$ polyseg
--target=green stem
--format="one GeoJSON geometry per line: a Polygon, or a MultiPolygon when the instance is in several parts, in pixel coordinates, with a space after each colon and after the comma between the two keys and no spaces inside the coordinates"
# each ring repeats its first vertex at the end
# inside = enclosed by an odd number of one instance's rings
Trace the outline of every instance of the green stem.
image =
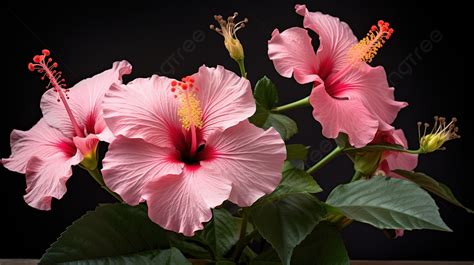
{"type": "Polygon", "coordinates": [[[101,188],[105,190],[115,198],[119,201],[123,203],[123,201],[121,197],[117,194],[112,191],[106,186],[102,176],[99,170],[96,168],[93,170],[92,170],[85,168],[88,172],[93,178],[101,187],[101,188]]]}
{"type": "Polygon", "coordinates": [[[372,145],[368,145],[364,147],[361,148],[349,147],[344,148],[344,152],[357,151],[363,151],[367,150],[368,151],[387,150],[394,151],[403,152],[411,154],[421,154],[423,153],[420,149],[416,150],[412,150],[400,148],[400,147],[384,145],[379,145],[376,144],[372,145]]]}
{"type": "Polygon", "coordinates": [[[244,59],[240,60],[236,60],[237,64],[238,63],[241,74],[242,77],[247,78],[247,73],[245,68],[244,59]]]}
{"type": "Polygon", "coordinates": [[[309,96],[307,97],[302,99],[288,104],[276,107],[271,110],[272,112],[279,113],[290,110],[302,107],[308,106],[310,105],[309,100],[309,96]]]}
{"type": "Polygon", "coordinates": [[[243,208],[242,213],[242,222],[241,226],[239,239],[232,257],[237,264],[243,251],[245,247],[249,242],[246,238],[246,234],[248,221],[249,215],[247,208],[243,208]]]}
{"type": "Polygon", "coordinates": [[[310,174],[314,173],[333,159],[338,156],[342,153],[344,149],[338,146],[337,147],[322,159],[313,166],[307,170],[307,173],[310,174]]]}
{"type": "Polygon", "coordinates": [[[360,179],[361,179],[362,175],[363,174],[359,171],[355,171],[355,172],[351,180],[351,182],[356,181],[360,179]]]}
{"type": "Polygon", "coordinates": [[[334,224],[340,231],[348,225],[352,223],[352,220],[348,218],[344,215],[336,208],[329,205],[325,204],[325,207],[327,211],[327,214],[325,220],[334,224]]]}

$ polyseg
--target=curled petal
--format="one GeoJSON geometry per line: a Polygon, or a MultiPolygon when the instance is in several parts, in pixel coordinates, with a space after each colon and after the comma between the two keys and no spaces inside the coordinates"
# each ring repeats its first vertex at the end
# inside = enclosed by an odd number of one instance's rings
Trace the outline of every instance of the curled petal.
{"type": "Polygon", "coordinates": [[[315,80],[317,76],[317,65],[316,56],[312,46],[310,37],[305,29],[297,27],[293,27],[284,31],[281,33],[276,29],[273,31],[272,36],[268,43],[268,52],[269,58],[273,61],[275,68],[280,75],[288,78],[294,75],[294,77],[298,83],[303,84],[311,82],[315,80]]]}
{"type": "Polygon", "coordinates": [[[88,134],[86,138],[80,137],[75,137],[74,136],[73,141],[78,150],[85,156],[96,152],[96,150],[99,140],[96,135],[92,134],[88,134]]]}
{"type": "Polygon", "coordinates": [[[320,77],[324,79],[329,76],[329,74],[342,70],[347,64],[348,58],[347,53],[351,47],[357,43],[357,39],[348,25],[335,17],[317,12],[309,12],[305,5],[296,5],[295,8],[297,13],[304,16],[304,27],[309,28],[319,35],[320,45],[317,52],[316,57],[317,72],[320,77]]]}
{"type": "Polygon", "coordinates": [[[71,166],[80,163],[82,159],[82,157],[79,152],[73,157],[68,157],[61,153],[56,153],[51,156],[42,158],[35,156],[29,160],[26,170],[26,185],[27,183],[26,194],[24,197],[26,203],[32,207],[42,210],[51,210],[51,198],[61,199],[67,190],[66,186],[66,182],[72,174],[71,166]]]}
{"type": "Polygon", "coordinates": [[[10,136],[11,154],[9,158],[2,159],[2,163],[7,169],[24,174],[26,173],[27,164],[32,157],[46,158],[51,157],[58,153],[63,155],[66,157],[72,157],[76,155],[77,151],[75,146],[72,140],[64,135],[58,130],[49,126],[44,119],[40,119],[31,129],[27,131],[13,130],[10,136]]]}

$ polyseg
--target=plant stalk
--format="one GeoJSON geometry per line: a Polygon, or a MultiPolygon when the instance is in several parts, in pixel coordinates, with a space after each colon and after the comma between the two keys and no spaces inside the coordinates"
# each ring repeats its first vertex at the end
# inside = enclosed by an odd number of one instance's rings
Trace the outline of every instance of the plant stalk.
{"type": "Polygon", "coordinates": [[[344,149],[338,146],[337,147],[322,159],[310,168],[307,171],[308,174],[311,174],[317,171],[332,160],[336,157],[340,155],[343,151],[344,149]]]}
{"type": "Polygon", "coordinates": [[[271,110],[272,112],[279,113],[294,109],[302,107],[309,106],[310,105],[309,100],[309,96],[307,97],[294,102],[284,105],[276,107],[271,110]]]}
{"type": "Polygon", "coordinates": [[[94,168],[96,169],[92,170],[85,168],[88,172],[93,178],[100,186],[100,187],[106,191],[119,201],[123,203],[124,202],[120,196],[111,190],[106,186],[104,181],[102,175],[98,169],[99,168],[94,168]]]}
{"type": "Polygon", "coordinates": [[[242,222],[241,226],[239,239],[238,241],[232,257],[237,264],[243,251],[245,247],[249,242],[249,241],[246,236],[248,220],[249,216],[248,209],[244,208],[242,210],[242,222]]]}

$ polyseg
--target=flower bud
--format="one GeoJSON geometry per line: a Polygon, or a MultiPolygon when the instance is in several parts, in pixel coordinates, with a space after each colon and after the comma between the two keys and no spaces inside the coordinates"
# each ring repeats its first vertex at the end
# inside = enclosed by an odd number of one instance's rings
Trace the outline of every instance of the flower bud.
{"type": "Polygon", "coordinates": [[[426,153],[433,152],[437,150],[444,150],[443,144],[447,141],[460,138],[460,135],[457,134],[459,128],[455,126],[457,119],[453,117],[449,124],[446,123],[446,118],[442,117],[435,116],[434,118],[435,122],[431,132],[427,133],[427,129],[431,126],[427,123],[424,124],[424,130],[421,136],[421,129],[422,123],[418,121],[418,127],[420,150],[421,153],[426,153]]]}
{"type": "Polygon", "coordinates": [[[230,57],[234,60],[238,62],[242,62],[244,58],[244,51],[243,47],[241,43],[236,36],[236,32],[240,29],[245,27],[246,23],[249,23],[247,18],[239,22],[235,23],[235,19],[238,14],[236,11],[233,16],[228,17],[225,21],[221,15],[215,15],[214,17],[220,26],[220,28],[210,24],[210,29],[215,31],[224,37],[224,44],[229,53],[230,57]]]}

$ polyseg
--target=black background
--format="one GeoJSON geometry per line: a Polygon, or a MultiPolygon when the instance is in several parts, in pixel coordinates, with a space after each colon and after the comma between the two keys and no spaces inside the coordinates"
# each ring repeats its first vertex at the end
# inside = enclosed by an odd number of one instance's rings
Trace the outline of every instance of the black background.
{"type": "MultiPolygon", "coordinates": [[[[283,78],[277,74],[267,56],[267,41],[274,28],[284,29],[295,26],[302,26],[302,18],[294,13],[294,1],[223,1],[191,3],[174,0],[160,3],[116,1],[111,5],[101,5],[93,2],[63,6],[60,1],[30,5],[20,2],[11,2],[1,13],[3,56],[2,71],[1,105],[2,127],[0,136],[1,158],[9,155],[9,135],[12,128],[27,130],[41,117],[39,104],[44,85],[35,74],[28,72],[26,66],[30,59],[43,48],[49,48],[61,66],[70,85],[84,78],[109,68],[115,60],[127,59],[134,65],[134,71],[126,81],[156,73],[179,77],[194,73],[202,63],[212,66],[220,64],[232,70],[239,71],[224,49],[221,37],[208,29],[214,14],[229,15],[236,10],[251,20],[248,26],[238,34],[245,47],[247,69],[252,83],[265,74],[279,86],[281,103],[287,103],[309,95],[310,86],[300,86],[294,80],[283,78]],[[182,48],[187,39],[196,45],[192,50],[182,48]],[[193,41],[193,34],[204,34],[204,40],[193,41]],[[174,71],[165,65],[172,56],[174,71]]],[[[417,147],[416,121],[431,120],[433,115],[457,116],[463,139],[447,144],[447,151],[430,154],[420,158],[418,170],[430,174],[451,187],[460,200],[473,209],[474,202],[471,160],[468,150],[472,150],[472,119],[466,114],[468,61],[466,57],[471,55],[471,46],[466,36],[472,34],[467,8],[453,4],[435,6],[429,3],[394,1],[312,1],[307,4],[310,10],[319,10],[339,17],[350,24],[356,36],[362,37],[378,19],[386,19],[395,29],[395,35],[380,52],[373,63],[384,65],[388,73],[392,73],[390,80],[396,88],[397,99],[409,102],[410,106],[400,112],[394,125],[404,129],[412,149],[417,147]],[[442,39],[430,40],[432,32],[441,32],[442,39]]],[[[77,167],[68,183],[68,191],[62,200],[53,202],[53,210],[48,212],[36,210],[26,205],[23,200],[25,181],[23,176],[0,167],[0,258],[38,258],[69,224],[99,203],[114,200],[99,188],[93,180],[77,167]]],[[[343,232],[350,257],[354,259],[415,259],[438,260],[473,260],[472,243],[474,216],[441,200],[437,200],[443,218],[455,232],[449,233],[430,231],[406,231],[404,238],[389,240],[379,231],[365,224],[354,224],[343,232]]],[[[290,142],[312,145],[311,161],[317,159],[335,144],[322,138],[320,125],[312,119],[311,112],[308,108],[288,112],[299,124],[300,131],[290,142]]],[[[337,184],[349,180],[352,174],[350,160],[341,157],[317,173],[317,179],[327,192],[337,184]]],[[[317,38],[313,35],[313,43],[317,46],[317,38]]]]}

